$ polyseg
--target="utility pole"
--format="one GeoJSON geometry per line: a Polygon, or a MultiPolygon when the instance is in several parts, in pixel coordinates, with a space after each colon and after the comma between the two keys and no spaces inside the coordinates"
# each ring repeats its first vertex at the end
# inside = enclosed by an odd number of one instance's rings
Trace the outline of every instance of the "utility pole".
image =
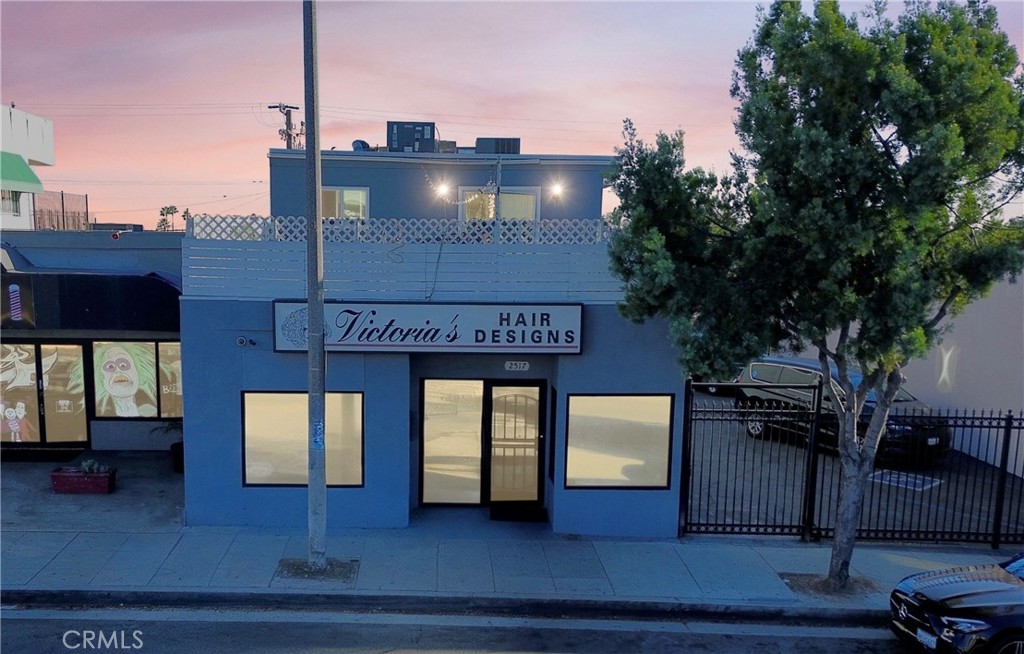
{"type": "Polygon", "coordinates": [[[292,117],[292,110],[299,110],[298,106],[288,105],[281,103],[277,104],[268,106],[268,109],[278,109],[285,117],[285,128],[279,131],[280,136],[285,140],[287,149],[294,149],[295,139],[297,135],[293,128],[292,117]]]}
{"type": "Polygon", "coordinates": [[[308,412],[309,416],[308,447],[308,497],[309,567],[313,570],[327,569],[326,544],[325,404],[324,276],[321,183],[321,158],[319,149],[317,36],[316,31],[316,8],[314,0],[303,0],[306,124],[309,128],[305,146],[306,156],[307,283],[308,343],[308,412]]]}

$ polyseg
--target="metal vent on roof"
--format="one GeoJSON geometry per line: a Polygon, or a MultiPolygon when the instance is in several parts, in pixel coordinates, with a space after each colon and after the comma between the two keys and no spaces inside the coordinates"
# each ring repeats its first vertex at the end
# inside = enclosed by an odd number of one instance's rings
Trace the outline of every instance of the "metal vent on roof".
{"type": "Polygon", "coordinates": [[[500,138],[486,137],[486,138],[476,138],[476,152],[483,154],[520,154],[520,138],[500,138]]]}

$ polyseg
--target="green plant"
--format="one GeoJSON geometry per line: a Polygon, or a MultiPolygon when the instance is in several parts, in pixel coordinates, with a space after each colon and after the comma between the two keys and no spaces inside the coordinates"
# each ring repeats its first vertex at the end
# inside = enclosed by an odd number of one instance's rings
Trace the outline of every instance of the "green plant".
{"type": "Polygon", "coordinates": [[[109,466],[105,465],[94,459],[84,459],[79,465],[80,470],[86,473],[104,473],[110,470],[109,466]]]}

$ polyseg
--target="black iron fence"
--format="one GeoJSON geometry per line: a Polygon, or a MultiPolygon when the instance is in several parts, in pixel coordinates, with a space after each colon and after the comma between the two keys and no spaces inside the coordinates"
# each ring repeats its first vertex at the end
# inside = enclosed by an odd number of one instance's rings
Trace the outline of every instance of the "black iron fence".
{"type": "MultiPolygon", "coordinates": [[[[840,473],[839,458],[834,446],[836,415],[816,401],[806,408],[764,403],[736,403],[733,398],[704,395],[705,384],[688,384],[684,434],[684,474],[680,533],[787,534],[809,539],[828,538],[834,533],[840,473]]],[[[1024,543],[1024,418],[1020,413],[953,410],[923,412],[903,411],[897,403],[890,415],[883,447],[868,485],[858,537],[868,539],[986,542],[996,547],[1003,543],[1024,543]]],[[[742,387],[717,385],[718,392],[736,390],[742,387]]]]}

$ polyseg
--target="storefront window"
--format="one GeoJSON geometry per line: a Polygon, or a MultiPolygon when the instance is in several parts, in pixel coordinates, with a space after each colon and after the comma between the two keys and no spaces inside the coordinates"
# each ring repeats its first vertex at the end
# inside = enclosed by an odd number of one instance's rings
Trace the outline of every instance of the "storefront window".
{"type": "Polygon", "coordinates": [[[164,418],[179,418],[183,416],[181,361],[181,353],[180,342],[165,342],[158,344],[159,365],[160,415],[164,418]]]}
{"type": "MultiPolygon", "coordinates": [[[[278,393],[250,392],[243,394],[243,411],[244,483],[248,485],[306,485],[308,478],[308,399],[306,393],[278,393]]],[[[327,484],[333,486],[360,486],[363,482],[363,414],[361,393],[327,393],[325,400],[325,418],[326,474],[327,484]]]]}
{"type": "MultiPolygon", "coordinates": [[[[0,347],[0,398],[0,437],[5,443],[40,442],[40,422],[36,376],[37,375],[35,345],[15,345],[5,344],[0,347]]],[[[55,355],[48,361],[43,361],[44,375],[55,362],[55,355]]]]}
{"type": "Polygon", "coordinates": [[[437,503],[479,504],[481,500],[482,452],[481,437],[484,385],[482,380],[424,380],[423,463],[423,502],[428,504],[437,503]]]}
{"type": "Polygon", "coordinates": [[[568,416],[566,478],[566,487],[599,487],[668,488],[671,434],[672,396],[599,396],[571,395],[568,399],[568,416]]]}
{"type": "Polygon", "coordinates": [[[95,385],[95,404],[97,417],[157,417],[157,385],[155,344],[151,342],[94,342],[93,347],[93,358],[95,385]]]}
{"type": "Polygon", "coordinates": [[[40,345],[41,359],[44,365],[43,382],[43,399],[45,407],[47,442],[87,442],[87,424],[85,408],[85,394],[83,350],[80,345],[40,345]]]}

